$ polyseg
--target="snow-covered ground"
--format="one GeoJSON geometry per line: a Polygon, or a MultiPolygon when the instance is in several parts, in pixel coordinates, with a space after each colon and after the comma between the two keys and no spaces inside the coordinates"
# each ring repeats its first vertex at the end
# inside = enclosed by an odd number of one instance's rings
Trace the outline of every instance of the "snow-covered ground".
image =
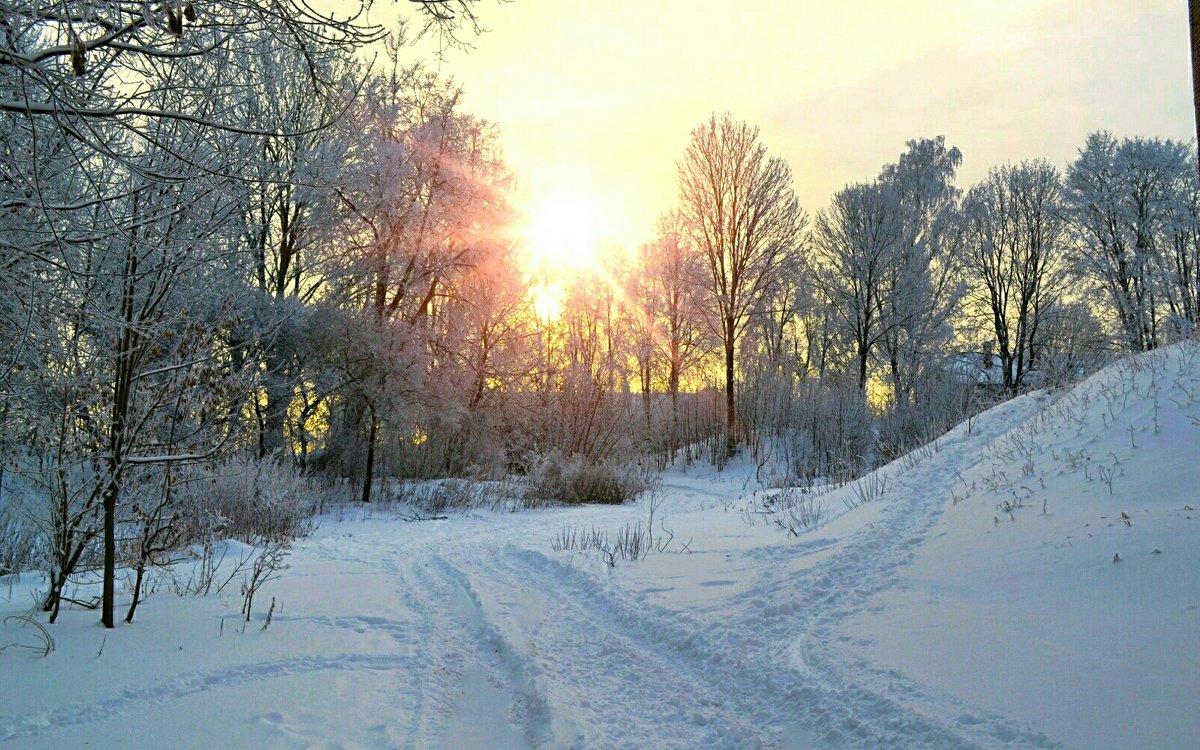
{"type": "MultiPolygon", "coordinates": [[[[628,523],[649,520],[649,499],[627,506],[453,515],[447,520],[406,523],[385,513],[324,521],[316,535],[295,545],[289,569],[257,595],[255,620],[243,630],[238,592],[193,599],[159,591],[141,607],[136,624],[104,632],[92,612],[69,610],[51,630],[58,646],[48,659],[12,648],[0,658],[0,748],[260,748],[740,748],[971,747],[1200,748],[1200,510],[1200,406],[1200,353],[1190,343],[1114,366],[1066,394],[1031,394],[1000,405],[860,484],[821,495],[821,523],[792,535],[774,523],[750,467],[667,473],[655,512],[655,534],[674,533],[667,550],[609,567],[597,551],[553,550],[563,529],[616,531],[628,523]],[[277,602],[269,628],[262,628],[271,597],[277,602]]],[[[0,590],[0,616],[28,612],[36,576],[0,590]]],[[[0,645],[30,635],[16,620],[0,630],[0,645]]]]}

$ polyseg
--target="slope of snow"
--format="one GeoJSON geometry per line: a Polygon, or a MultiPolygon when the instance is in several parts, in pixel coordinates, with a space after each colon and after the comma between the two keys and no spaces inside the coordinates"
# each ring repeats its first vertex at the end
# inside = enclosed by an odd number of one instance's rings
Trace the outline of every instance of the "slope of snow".
{"type": "MultiPolygon", "coordinates": [[[[254,620],[243,629],[236,585],[221,596],[178,598],[162,589],[143,605],[136,624],[105,632],[92,612],[69,610],[52,630],[58,647],[48,659],[14,649],[0,657],[0,748],[100,747],[453,748],[1199,747],[1200,557],[1195,514],[1200,476],[1200,357],[1191,343],[1110,368],[1062,397],[1034,393],[1000,405],[878,473],[882,496],[851,510],[864,485],[821,494],[822,522],[792,537],[757,512],[767,492],[755,491],[752,466],[736,466],[724,473],[669,471],[655,503],[655,536],[672,542],[641,560],[608,566],[596,551],[553,550],[563,528],[616,530],[649,519],[649,499],[627,506],[455,515],[444,521],[404,523],[384,513],[325,521],[316,535],[297,544],[287,571],[258,595],[254,620]],[[264,615],[273,596],[278,605],[266,630],[264,615]]],[[[0,592],[0,616],[28,612],[37,580],[29,576],[0,592]]],[[[17,623],[0,628],[0,645],[27,636],[17,623]]]]}
{"type": "Polygon", "coordinates": [[[1012,715],[1019,715],[1072,747],[1200,748],[1200,512],[1200,455],[1200,363],[1194,343],[1126,361],[1095,376],[992,446],[980,464],[945,479],[953,498],[904,573],[905,584],[879,594],[843,628],[854,644],[845,657],[868,660],[878,685],[896,669],[927,687],[1012,715]]]}

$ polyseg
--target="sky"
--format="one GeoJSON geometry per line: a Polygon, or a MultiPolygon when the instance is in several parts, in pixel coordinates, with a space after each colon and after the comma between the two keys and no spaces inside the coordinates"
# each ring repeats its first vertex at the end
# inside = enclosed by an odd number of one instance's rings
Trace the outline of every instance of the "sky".
{"type": "MultiPolygon", "coordinates": [[[[1062,168],[1092,130],[1190,140],[1193,136],[1187,6],[1182,0],[921,0],[832,3],[827,0],[759,0],[753,3],[686,0],[482,0],[477,9],[485,34],[463,34],[471,49],[449,49],[435,66],[465,87],[465,109],[502,127],[508,159],[532,201],[586,201],[606,235],[631,246],[650,238],[656,216],[676,204],[676,162],[687,145],[691,129],[714,113],[727,112],[760,128],[762,143],[790,164],[801,205],[814,214],[845,184],[870,178],[902,152],[907,140],[941,134],[965,154],[958,184],[967,188],[995,165],[1041,156],[1062,168]]],[[[371,14],[380,23],[410,4],[383,2],[371,14]]],[[[413,54],[432,57],[435,47],[427,40],[413,54]]]]}

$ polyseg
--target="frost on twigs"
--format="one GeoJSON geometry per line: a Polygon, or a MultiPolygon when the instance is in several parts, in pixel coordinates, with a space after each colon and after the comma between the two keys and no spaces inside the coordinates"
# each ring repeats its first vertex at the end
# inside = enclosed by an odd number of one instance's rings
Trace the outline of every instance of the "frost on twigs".
{"type": "Polygon", "coordinates": [[[619,504],[632,499],[653,488],[658,479],[648,467],[635,464],[625,465],[607,462],[603,463],[590,461],[580,456],[566,456],[554,451],[539,457],[531,467],[525,496],[526,504],[532,506],[549,502],[560,502],[566,504],[619,504]]]}
{"type": "Polygon", "coordinates": [[[674,532],[660,520],[660,535],[655,538],[651,527],[640,522],[628,523],[613,533],[591,527],[564,527],[551,542],[551,548],[555,551],[598,551],[605,563],[614,568],[618,560],[634,562],[654,552],[660,553],[668,551],[690,552],[691,539],[685,544],[676,543],[674,532]]]}
{"type": "Polygon", "coordinates": [[[820,498],[829,488],[788,486],[772,494],[766,494],[761,501],[753,502],[743,509],[742,518],[750,526],[762,522],[772,524],[785,531],[792,537],[798,537],[801,531],[819,526],[825,514],[825,509],[820,498]]]}
{"type": "MultiPolygon", "coordinates": [[[[247,623],[251,620],[254,597],[264,584],[277,578],[282,570],[288,569],[285,560],[289,552],[288,542],[269,542],[255,559],[249,573],[244,579],[241,589],[243,600],[242,612],[247,623]]],[[[274,598],[272,598],[271,608],[268,614],[268,624],[271,615],[274,611],[274,598]]]]}

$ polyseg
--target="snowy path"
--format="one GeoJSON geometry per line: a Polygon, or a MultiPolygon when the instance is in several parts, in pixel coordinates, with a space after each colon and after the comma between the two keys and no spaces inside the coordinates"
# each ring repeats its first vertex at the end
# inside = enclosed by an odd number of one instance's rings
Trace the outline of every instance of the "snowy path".
{"type": "MultiPolygon", "coordinates": [[[[646,505],[474,514],[409,524],[382,517],[326,523],[316,536],[297,545],[288,572],[264,592],[282,603],[268,630],[259,618],[241,633],[233,598],[179,599],[162,592],[148,602],[138,624],[105,634],[86,613],[72,612],[56,630],[60,648],[50,659],[0,658],[0,748],[100,747],[459,748],[1060,748],[1053,714],[1036,723],[981,687],[947,684],[913,664],[899,670],[908,640],[927,642],[937,627],[918,617],[896,633],[894,613],[927,609],[971,580],[915,581],[912,572],[928,549],[950,549],[927,577],[971,559],[973,541],[946,520],[992,531],[992,501],[981,495],[978,511],[951,501],[954,484],[995,468],[991,445],[1050,403],[1044,395],[1011,401],[944,436],[926,455],[882,468],[888,486],[880,499],[843,513],[848,487],[823,496],[826,521],[792,539],[771,525],[748,526],[740,512],[754,493],[735,475],[667,475],[657,516],[691,546],[608,567],[595,552],[554,552],[550,542],[563,527],[615,529],[646,517],[646,505]]],[[[1017,532],[1033,535],[1024,549],[1062,556],[1076,548],[1047,541],[1035,525],[1023,522],[986,537],[989,544],[1013,544],[1017,532]]],[[[1068,647],[1046,640],[1049,673],[1077,668],[1068,647]]],[[[1085,583],[1101,588],[1116,568],[1105,560],[1085,583]]],[[[976,624],[980,632],[955,632],[959,639],[994,638],[994,623],[976,624]]],[[[1195,616],[1184,601],[1173,622],[1184,633],[1195,616]]],[[[1194,659],[1184,636],[1176,636],[1178,659],[1194,659]]],[[[1172,534],[1192,534],[1181,514],[1172,534]]],[[[1146,537],[1165,549],[1177,537],[1146,537]]],[[[1,610],[18,612],[20,591],[1,610]]],[[[1194,571],[1172,593],[1194,585],[1194,571]]],[[[1053,521],[1061,525],[1071,519],[1064,509],[1053,521]]],[[[1195,568],[1184,556],[1179,569],[1195,568]]]]}
{"type": "MultiPolygon", "coordinates": [[[[1039,404],[1026,399],[975,425],[970,436],[947,436],[939,453],[904,473],[892,467],[895,504],[879,503],[880,515],[841,543],[829,538],[781,544],[777,542],[725,554],[726,566],[755,576],[747,589],[714,605],[691,608],[647,602],[628,591],[617,581],[624,566],[614,571],[592,560],[582,566],[570,555],[550,552],[548,538],[563,525],[615,524],[613,517],[637,517],[636,509],[562,511],[517,519],[509,532],[484,525],[443,524],[413,544],[396,544],[380,556],[389,574],[402,571],[408,595],[422,598],[412,606],[438,620],[444,654],[431,662],[480,668],[507,693],[514,723],[529,746],[574,747],[810,747],[866,745],[952,747],[1006,743],[1044,747],[1051,743],[995,717],[970,723],[943,721],[907,707],[905,699],[917,690],[893,680],[887,691],[875,692],[862,685],[862,669],[844,667],[828,644],[837,638],[837,625],[872,593],[895,584],[895,573],[936,517],[947,496],[946,476],[979,456],[979,447],[1033,413],[1039,404]],[[814,549],[827,552],[821,561],[797,573],[790,563],[803,562],[814,549]],[[513,543],[520,536],[543,543],[530,545],[513,543]],[[475,651],[454,649],[460,643],[473,644],[475,651]]],[[[732,581],[701,574],[699,584],[730,585],[732,581]]],[[[435,726],[444,709],[431,701],[429,725],[435,726]]],[[[653,568],[656,557],[635,565],[653,568]]],[[[434,693],[453,689],[443,683],[434,693]]]]}
{"type": "MultiPolygon", "coordinates": [[[[291,639],[301,627],[310,633],[301,641],[314,652],[182,672],[88,702],[0,717],[0,740],[13,747],[60,746],[112,725],[152,723],[159,708],[180,709],[198,695],[235,718],[249,707],[235,705],[238,687],[261,694],[237,736],[280,747],[804,748],[833,746],[964,747],[995,737],[970,726],[946,725],[860,683],[861,669],[842,664],[828,642],[836,638],[837,625],[871,592],[895,583],[894,568],[938,511],[941,464],[957,462],[991,433],[976,434],[907,473],[913,492],[892,506],[878,505],[876,520],[853,530],[844,541],[831,536],[787,542],[776,529],[750,529],[733,513],[704,507],[728,504],[742,493],[740,482],[682,479],[665,490],[663,508],[677,524],[697,523],[693,554],[664,553],[614,569],[583,553],[553,553],[548,542],[563,525],[614,528],[645,515],[641,507],[585,508],[510,515],[490,514],[435,523],[362,522],[328,525],[315,539],[300,544],[287,577],[275,587],[288,606],[256,640],[291,639]],[[732,595],[711,597],[695,606],[672,600],[671,585],[652,590],[658,603],[621,585],[626,569],[654,579],[656,563],[685,564],[701,559],[692,588],[731,589],[732,595]],[[336,720],[338,706],[307,685],[315,700],[288,700],[289,683],[316,683],[337,675],[359,684],[354,699],[387,709],[363,727],[336,720]],[[752,543],[724,550],[721,537],[730,526],[752,538],[752,543]],[[800,571],[792,569],[816,551],[822,558],[800,571]],[[354,596],[331,596],[330,588],[347,584],[354,596]],[[709,575],[713,558],[732,578],[709,575]]],[[[1021,417],[1002,413],[995,421],[997,432],[1021,417]]],[[[165,734],[138,746],[170,746],[165,734]]],[[[130,630],[125,645],[136,649],[137,634],[130,630]]],[[[1011,738],[1018,732],[996,723],[1011,738]]]]}

